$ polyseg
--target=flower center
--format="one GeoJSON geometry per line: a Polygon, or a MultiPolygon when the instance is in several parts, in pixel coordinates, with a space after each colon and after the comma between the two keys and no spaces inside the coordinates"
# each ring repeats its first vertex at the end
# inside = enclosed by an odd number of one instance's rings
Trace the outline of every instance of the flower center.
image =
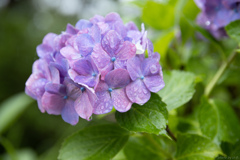
{"type": "Polygon", "coordinates": [[[112,57],[111,60],[113,62],[117,59],[114,57],[112,57]]]}
{"type": "Polygon", "coordinates": [[[67,99],[68,97],[69,96],[64,96],[63,99],[67,99]]]}
{"type": "Polygon", "coordinates": [[[79,89],[83,92],[86,90],[84,89],[86,88],[82,87],[79,89]]]}
{"type": "Polygon", "coordinates": [[[108,91],[111,92],[112,92],[112,88],[108,88],[108,91]]]}
{"type": "Polygon", "coordinates": [[[143,80],[144,78],[144,76],[141,76],[140,79],[143,80]]]}
{"type": "Polygon", "coordinates": [[[95,77],[96,77],[96,73],[92,73],[92,76],[95,77]]]}

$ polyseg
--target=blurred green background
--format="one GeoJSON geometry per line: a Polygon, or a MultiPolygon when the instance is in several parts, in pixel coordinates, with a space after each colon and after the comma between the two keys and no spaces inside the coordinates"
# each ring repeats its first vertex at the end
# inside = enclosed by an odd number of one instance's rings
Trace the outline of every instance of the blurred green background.
{"type": "MultiPolygon", "coordinates": [[[[206,85],[210,80],[221,64],[236,46],[236,42],[228,39],[217,41],[207,32],[195,24],[195,18],[200,11],[196,6],[192,0],[151,0],[153,1],[141,0],[138,1],[130,0],[24,0],[0,0],[0,97],[0,116],[11,116],[14,112],[15,117],[6,124],[0,121],[0,159],[18,159],[15,157],[25,160],[43,159],[50,160],[56,159],[61,142],[67,136],[80,128],[95,122],[94,117],[92,122],[88,122],[82,119],[75,127],[71,126],[63,121],[60,116],[55,116],[41,113],[38,109],[36,102],[27,97],[23,94],[18,95],[5,102],[10,97],[24,91],[26,79],[30,76],[33,62],[38,58],[36,52],[36,46],[40,44],[43,38],[47,33],[52,32],[58,34],[65,30],[67,23],[74,25],[80,19],[88,19],[97,14],[105,16],[108,12],[118,12],[121,16],[124,22],[134,21],[139,28],[143,21],[148,31],[148,37],[154,42],[154,50],[161,54],[161,64],[164,70],[183,70],[193,72],[197,77],[196,93],[191,101],[173,113],[170,113],[170,118],[174,121],[171,130],[179,132],[189,132],[191,127],[186,128],[175,125],[176,121],[189,116],[194,118],[194,107],[200,102],[200,98],[206,85]],[[13,108],[9,115],[4,115],[1,109],[5,106],[13,108]],[[14,106],[23,106],[18,111],[14,106]],[[10,158],[6,151],[12,153],[10,158]]],[[[231,105],[239,116],[240,114],[240,87],[239,83],[240,73],[239,55],[222,78],[213,92],[211,97],[223,99],[231,105]]],[[[187,121],[181,124],[187,125],[187,121]]]]}

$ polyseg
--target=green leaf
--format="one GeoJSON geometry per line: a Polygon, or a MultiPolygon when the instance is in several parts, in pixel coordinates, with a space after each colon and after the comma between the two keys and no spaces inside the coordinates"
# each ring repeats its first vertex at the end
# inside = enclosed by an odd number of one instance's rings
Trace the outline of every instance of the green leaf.
{"type": "Polygon", "coordinates": [[[130,138],[128,142],[124,148],[124,153],[128,160],[150,160],[169,159],[173,159],[173,157],[176,151],[176,146],[175,142],[172,141],[164,136],[159,136],[147,134],[144,134],[144,136],[140,135],[135,136],[131,137],[130,138]]]}
{"type": "Polygon", "coordinates": [[[238,141],[233,147],[233,149],[231,153],[231,157],[238,157],[234,159],[240,158],[240,141],[238,141]]]}
{"type": "Polygon", "coordinates": [[[195,87],[195,75],[189,72],[179,71],[174,70],[170,72],[164,72],[163,75],[164,80],[165,84],[165,87],[157,93],[162,97],[162,99],[167,105],[168,112],[169,111],[179,107],[184,104],[188,102],[192,97],[195,91],[194,87],[195,87]]]}
{"type": "Polygon", "coordinates": [[[117,121],[122,127],[127,129],[131,131],[140,132],[145,132],[159,134],[159,133],[164,131],[165,130],[168,117],[168,113],[166,108],[166,104],[162,102],[160,97],[156,94],[152,93],[149,101],[143,105],[141,105],[133,104],[131,108],[128,112],[120,113],[121,112],[116,112],[115,116],[117,121]]]}
{"type": "Polygon", "coordinates": [[[143,7],[142,17],[143,21],[147,24],[156,29],[167,29],[173,26],[174,24],[174,5],[170,3],[157,3],[153,1],[148,1],[144,8],[143,7]]]}
{"type": "Polygon", "coordinates": [[[225,27],[226,30],[228,35],[230,36],[228,37],[230,37],[238,42],[240,42],[240,20],[238,20],[233,22],[232,22],[225,27]]]}
{"type": "Polygon", "coordinates": [[[178,135],[177,148],[177,152],[176,159],[179,160],[212,160],[220,154],[222,154],[221,149],[214,143],[209,139],[201,136],[200,135],[188,134],[178,135]]]}
{"type": "Polygon", "coordinates": [[[206,136],[213,140],[214,142],[219,143],[222,141],[233,143],[234,143],[239,139],[240,135],[240,125],[238,119],[233,110],[226,102],[219,100],[214,99],[212,100],[208,100],[205,98],[203,98],[200,108],[198,116],[199,121],[202,133],[206,136]]]}
{"type": "Polygon", "coordinates": [[[164,61],[165,61],[167,50],[168,52],[169,46],[170,44],[175,35],[175,30],[174,29],[167,31],[167,32],[160,36],[160,38],[154,43],[154,47],[155,51],[159,53],[161,56],[161,60],[164,61]]]}
{"type": "Polygon", "coordinates": [[[129,136],[129,132],[123,129],[117,125],[115,124],[106,124],[104,125],[99,125],[95,126],[87,127],[74,134],[66,139],[62,145],[58,158],[64,160],[80,160],[78,159],[85,160],[107,160],[113,158],[121,149],[127,141],[129,136]]]}
{"type": "Polygon", "coordinates": [[[5,101],[0,105],[0,134],[2,134],[7,128],[8,127],[17,119],[20,115],[33,101],[33,100],[24,93],[20,93],[16,95],[15,95],[12,97],[11,97],[5,101]]]}

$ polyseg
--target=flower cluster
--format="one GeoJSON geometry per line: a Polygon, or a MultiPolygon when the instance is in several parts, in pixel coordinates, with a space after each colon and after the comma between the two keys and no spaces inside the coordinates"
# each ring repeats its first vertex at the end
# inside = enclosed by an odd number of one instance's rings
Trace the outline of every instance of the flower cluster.
{"type": "Polygon", "coordinates": [[[37,48],[37,53],[39,57],[33,65],[33,70],[31,75],[27,81],[25,91],[28,95],[37,100],[40,111],[50,114],[61,115],[64,121],[73,125],[77,123],[80,117],[90,121],[92,114],[102,114],[110,112],[114,106],[117,111],[122,112],[128,111],[131,107],[132,103],[145,104],[150,98],[150,92],[157,92],[164,87],[161,67],[159,64],[160,55],[153,52],[153,46],[151,42],[147,37],[147,33],[142,24],[142,29],[140,32],[134,23],[130,22],[124,25],[120,17],[117,13],[111,13],[104,17],[97,15],[89,20],[79,20],[75,26],[68,24],[66,30],[59,35],[50,33],[45,36],[42,43],[37,48]],[[148,58],[145,58],[145,53],[148,53],[148,58]]]}
{"type": "Polygon", "coordinates": [[[198,16],[197,20],[199,25],[200,25],[211,32],[212,33],[214,37],[219,38],[226,36],[226,31],[225,33],[224,27],[229,24],[229,23],[238,19],[240,19],[240,0],[194,0],[197,5],[202,11],[198,16]]]}

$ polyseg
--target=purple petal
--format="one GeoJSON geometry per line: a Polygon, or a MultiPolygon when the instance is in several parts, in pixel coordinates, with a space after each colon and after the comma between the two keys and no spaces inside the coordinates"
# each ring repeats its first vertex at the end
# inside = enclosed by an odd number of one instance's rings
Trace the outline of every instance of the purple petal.
{"type": "Polygon", "coordinates": [[[75,110],[74,105],[74,101],[72,100],[67,100],[65,105],[62,110],[61,115],[63,120],[68,123],[72,125],[76,125],[78,123],[79,119],[79,117],[76,111],[75,110]]]}
{"type": "Polygon", "coordinates": [[[67,33],[63,33],[59,35],[54,39],[55,47],[56,50],[59,51],[64,47],[66,46],[67,39],[68,40],[71,36],[71,35],[67,33]]]}
{"type": "Polygon", "coordinates": [[[144,76],[155,75],[159,74],[160,70],[160,65],[159,63],[156,59],[148,58],[143,61],[141,66],[143,73],[144,76]]]}
{"type": "Polygon", "coordinates": [[[127,36],[135,41],[132,43],[137,43],[140,39],[142,35],[141,32],[140,32],[137,30],[131,30],[127,32],[127,36]]]}
{"type": "Polygon", "coordinates": [[[41,100],[42,106],[47,112],[48,114],[52,114],[57,115],[61,114],[62,110],[63,106],[64,108],[65,102],[65,101],[63,97],[57,94],[52,94],[47,92],[46,91],[43,95],[41,100]]]}
{"type": "Polygon", "coordinates": [[[91,21],[94,25],[95,24],[99,22],[103,22],[104,21],[104,17],[103,17],[99,15],[95,15],[94,17],[90,19],[90,23],[91,21]]]}
{"type": "Polygon", "coordinates": [[[205,1],[207,0],[194,0],[194,1],[196,4],[200,9],[204,9],[205,1]]]}
{"type": "Polygon", "coordinates": [[[138,29],[134,22],[131,21],[126,24],[127,31],[133,30],[137,30],[138,32],[138,29]]]}
{"type": "Polygon", "coordinates": [[[61,95],[63,96],[66,95],[66,87],[64,85],[60,84],[49,83],[45,85],[45,91],[50,92],[48,93],[61,95]]]}
{"type": "Polygon", "coordinates": [[[45,44],[42,44],[38,45],[36,49],[37,53],[40,58],[43,58],[54,53],[54,52],[53,48],[45,44]]]}
{"type": "Polygon", "coordinates": [[[127,69],[127,60],[119,60],[117,59],[114,63],[114,69],[122,68],[123,69],[127,69]]]}
{"type": "Polygon", "coordinates": [[[60,51],[61,54],[69,60],[73,60],[77,59],[81,57],[80,53],[74,49],[74,48],[70,46],[65,46],[67,47],[62,48],[60,51]]]}
{"type": "Polygon", "coordinates": [[[100,81],[97,86],[95,91],[98,92],[100,92],[107,91],[109,87],[108,86],[104,81],[100,81]]]}
{"type": "Polygon", "coordinates": [[[124,87],[128,84],[130,83],[130,78],[129,73],[124,69],[120,69],[120,68],[109,72],[106,76],[105,78],[105,82],[107,83],[109,87],[120,88],[124,87]]]}
{"type": "Polygon", "coordinates": [[[28,79],[26,83],[26,87],[28,92],[26,92],[27,94],[35,99],[42,96],[44,94],[45,90],[45,86],[49,81],[44,78],[39,77],[39,74],[32,74],[28,79]]]}
{"type": "Polygon", "coordinates": [[[118,33],[116,31],[112,30],[111,30],[103,37],[102,42],[102,48],[109,54],[107,55],[114,56],[114,54],[117,50],[122,42],[122,40],[118,33]]]}
{"type": "Polygon", "coordinates": [[[99,44],[95,45],[95,46],[91,56],[93,60],[101,74],[101,78],[103,81],[107,73],[113,69],[113,63],[111,62],[111,58],[102,48],[100,44],[99,44]]]}
{"type": "Polygon", "coordinates": [[[86,59],[82,59],[75,61],[73,64],[72,69],[78,73],[78,74],[83,75],[90,75],[94,72],[93,69],[92,65],[90,61],[86,59]]]}
{"type": "Polygon", "coordinates": [[[98,99],[95,105],[94,104],[94,108],[93,113],[96,114],[103,114],[107,113],[111,111],[113,107],[113,103],[111,98],[109,92],[105,90],[105,91],[96,92],[96,96],[97,94],[98,99]]]}
{"type": "Polygon", "coordinates": [[[94,42],[91,36],[87,34],[83,34],[79,35],[76,39],[76,41],[78,48],[78,49],[81,55],[82,54],[84,56],[88,56],[86,55],[91,54],[94,46],[94,42]]]}
{"type": "Polygon", "coordinates": [[[128,98],[125,92],[125,88],[120,88],[122,89],[116,89],[111,92],[111,93],[113,104],[116,110],[120,112],[124,112],[128,111],[131,107],[132,103],[128,98]]]}
{"type": "Polygon", "coordinates": [[[88,28],[90,28],[92,25],[92,23],[87,20],[82,19],[80,20],[76,23],[76,27],[78,30],[82,30],[88,28]]]}
{"type": "Polygon", "coordinates": [[[43,97],[39,97],[37,100],[38,107],[41,112],[44,113],[45,111],[45,110],[42,105],[41,98],[43,97]]]}
{"type": "Polygon", "coordinates": [[[85,75],[87,76],[82,76],[78,74],[73,70],[69,70],[69,75],[72,80],[77,83],[81,85],[85,85],[84,86],[86,85],[90,87],[95,87],[95,84],[96,86],[99,80],[99,76],[97,75],[98,76],[85,75]]]}
{"type": "Polygon", "coordinates": [[[53,66],[49,66],[50,73],[51,77],[51,82],[54,83],[60,83],[60,75],[58,69],[53,66]]]}
{"type": "Polygon", "coordinates": [[[64,82],[63,83],[66,87],[66,89],[67,95],[73,99],[77,99],[82,93],[81,89],[80,91],[81,86],[75,83],[69,78],[65,78],[64,82]]]}
{"type": "Polygon", "coordinates": [[[147,45],[148,55],[151,56],[152,56],[153,52],[153,45],[151,41],[149,40],[147,41],[147,45]]]}
{"type": "Polygon", "coordinates": [[[135,81],[135,80],[143,75],[141,69],[141,61],[139,57],[137,56],[136,56],[132,58],[127,61],[127,69],[132,80],[135,81]]]}
{"type": "Polygon", "coordinates": [[[108,23],[114,22],[117,21],[122,21],[121,17],[119,16],[120,15],[114,12],[110,13],[109,14],[105,16],[105,22],[108,23]]]}
{"type": "Polygon", "coordinates": [[[45,44],[51,47],[52,49],[54,46],[54,39],[56,38],[57,34],[53,33],[48,33],[44,38],[43,40],[43,44],[45,44]]]}
{"type": "Polygon", "coordinates": [[[162,77],[159,75],[155,75],[157,76],[153,76],[145,77],[143,80],[147,88],[152,92],[157,92],[161,90],[163,87],[164,89],[165,84],[162,77]]]}
{"type": "Polygon", "coordinates": [[[89,36],[90,34],[93,39],[95,44],[96,43],[99,43],[101,39],[101,31],[99,27],[97,26],[99,25],[93,25],[90,30],[89,32],[89,36]]]}
{"type": "Polygon", "coordinates": [[[126,93],[128,97],[131,101],[131,102],[139,104],[143,104],[147,102],[150,98],[151,95],[149,90],[147,89],[145,85],[142,81],[143,80],[138,79],[137,80],[133,82],[126,86],[126,93]]]}
{"type": "Polygon", "coordinates": [[[89,99],[87,92],[83,92],[81,96],[75,101],[74,106],[76,111],[80,117],[89,121],[91,116],[92,116],[93,111],[93,107],[91,101],[89,99]]]}
{"type": "Polygon", "coordinates": [[[116,22],[112,24],[111,29],[116,31],[120,36],[121,34],[121,37],[126,37],[127,33],[126,29],[122,21],[116,21],[116,22]]]}
{"type": "Polygon", "coordinates": [[[136,54],[136,48],[134,44],[128,41],[125,41],[123,44],[123,45],[116,55],[118,58],[118,59],[122,60],[129,59],[135,56],[136,54]]]}
{"type": "Polygon", "coordinates": [[[66,33],[72,34],[74,34],[72,35],[77,34],[78,30],[73,26],[71,24],[67,24],[66,33]]]}

